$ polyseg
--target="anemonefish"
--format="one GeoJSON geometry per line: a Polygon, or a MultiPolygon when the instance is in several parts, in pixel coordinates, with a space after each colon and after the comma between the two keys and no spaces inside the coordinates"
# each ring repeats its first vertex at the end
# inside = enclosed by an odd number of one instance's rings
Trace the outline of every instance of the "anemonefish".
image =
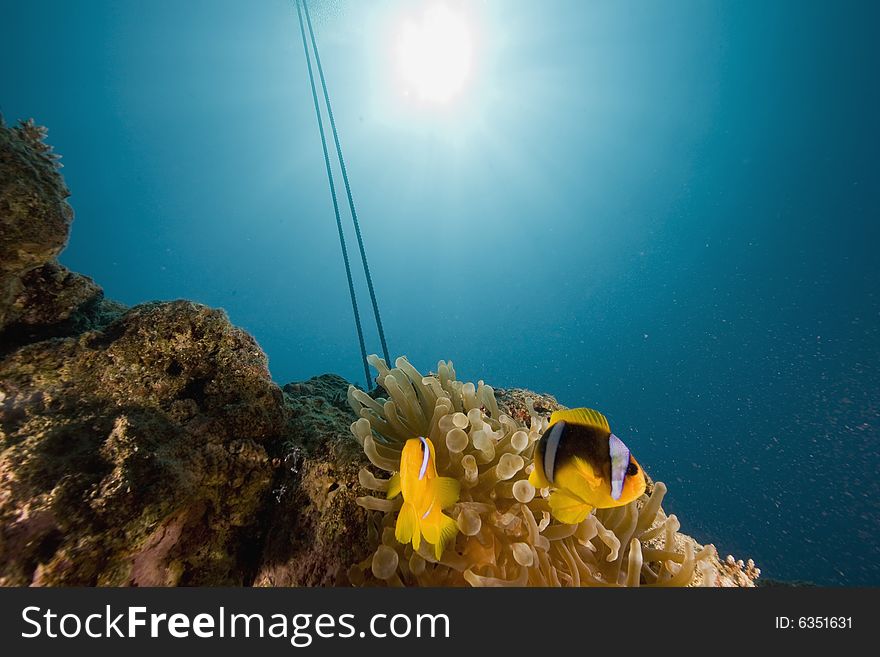
{"type": "Polygon", "coordinates": [[[644,473],[624,443],[612,433],[606,417],[593,409],[581,408],[553,412],[549,425],[535,446],[534,469],[528,479],[538,489],[550,487],[551,491],[548,501],[554,518],[563,523],[576,524],[584,520],[594,508],[606,508],[622,506],[636,499],[644,493],[646,486],[644,473]]]}
{"type": "Polygon", "coordinates": [[[388,500],[402,493],[404,501],[396,520],[395,537],[401,543],[412,543],[414,549],[418,550],[422,539],[434,546],[435,557],[439,560],[446,546],[458,531],[456,522],[441,511],[459,500],[460,484],[455,478],[437,476],[434,446],[429,439],[421,437],[406,441],[401,454],[400,471],[391,478],[387,494],[388,500]]]}

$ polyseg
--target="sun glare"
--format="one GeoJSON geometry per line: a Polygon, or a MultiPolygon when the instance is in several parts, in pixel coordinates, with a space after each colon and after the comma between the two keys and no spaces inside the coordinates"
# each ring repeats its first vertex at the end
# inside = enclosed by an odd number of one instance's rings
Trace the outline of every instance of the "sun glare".
{"type": "Polygon", "coordinates": [[[436,103],[447,103],[460,94],[469,79],[473,47],[471,32],[464,18],[441,4],[428,7],[419,18],[409,18],[402,26],[397,43],[396,51],[398,70],[406,94],[415,95],[419,100],[436,103]]]}

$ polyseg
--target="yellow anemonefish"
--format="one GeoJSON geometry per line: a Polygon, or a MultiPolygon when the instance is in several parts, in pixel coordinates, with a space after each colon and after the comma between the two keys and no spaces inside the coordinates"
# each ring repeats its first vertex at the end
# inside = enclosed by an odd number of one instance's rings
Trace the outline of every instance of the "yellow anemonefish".
{"type": "Polygon", "coordinates": [[[427,543],[434,545],[435,558],[439,560],[447,544],[457,533],[457,524],[452,518],[442,513],[442,509],[450,506],[459,500],[460,484],[458,480],[448,477],[439,477],[436,468],[434,447],[430,440],[420,437],[406,441],[401,454],[400,471],[391,478],[387,498],[391,499],[402,492],[404,501],[397,518],[395,536],[398,541],[404,544],[411,541],[414,549],[418,550],[423,536],[427,543]]]}
{"type": "Polygon", "coordinates": [[[536,446],[533,471],[528,480],[538,489],[548,487],[552,489],[548,500],[552,516],[562,523],[577,524],[584,520],[594,508],[606,508],[622,506],[636,499],[644,493],[646,486],[644,473],[624,443],[612,433],[604,415],[592,409],[581,408],[553,412],[549,425],[536,446]]]}

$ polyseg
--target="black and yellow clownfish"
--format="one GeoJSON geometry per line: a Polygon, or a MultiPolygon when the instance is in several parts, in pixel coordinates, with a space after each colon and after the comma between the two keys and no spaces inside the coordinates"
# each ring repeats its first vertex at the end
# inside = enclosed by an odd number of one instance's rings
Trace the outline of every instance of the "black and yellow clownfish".
{"type": "Polygon", "coordinates": [[[609,424],[604,415],[592,409],[581,408],[553,412],[549,426],[537,443],[534,459],[534,468],[528,480],[537,488],[551,488],[548,500],[552,516],[562,523],[577,524],[584,520],[594,508],[608,508],[622,506],[636,499],[644,493],[646,486],[644,473],[624,443],[611,432],[609,424]]]}

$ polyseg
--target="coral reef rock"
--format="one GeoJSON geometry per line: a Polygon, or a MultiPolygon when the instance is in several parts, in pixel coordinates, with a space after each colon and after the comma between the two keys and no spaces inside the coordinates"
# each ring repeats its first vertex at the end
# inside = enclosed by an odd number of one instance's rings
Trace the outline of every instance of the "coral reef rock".
{"type": "Polygon", "coordinates": [[[102,290],[88,278],[68,271],[54,259],[66,243],[72,214],[65,200],[68,194],[49,148],[42,143],[44,131],[27,121],[12,129],[0,124],[0,416],[0,585],[95,585],[250,584],[259,555],[261,514],[276,470],[268,453],[282,443],[288,415],[280,389],[270,380],[266,358],[251,336],[231,325],[223,312],[185,301],[148,304],[129,309],[104,299],[102,290]]]}
{"type": "Polygon", "coordinates": [[[282,448],[281,462],[267,513],[267,537],[255,585],[270,586],[338,585],[347,583],[346,572],[351,564],[364,558],[371,550],[367,529],[369,516],[355,501],[361,493],[358,478],[359,469],[367,462],[360,447],[351,435],[349,428],[355,417],[347,402],[348,382],[336,375],[323,375],[302,383],[287,384],[284,388],[285,403],[290,412],[288,435],[282,448]]]}
{"type": "Polygon", "coordinates": [[[0,363],[0,583],[10,585],[44,584],[105,585],[241,584],[249,581],[253,533],[274,472],[264,443],[281,440],[286,416],[279,389],[270,381],[265,357],[251,337],[230,325],[223,312],[180,301],[134,307],[102,331],[89,331],[75,337],[38,342],[15,350],[0,363]]]}
{"type": "Polygon", "coordinates": [[[66,245],[73,212],[66,200],[70,194],[60,175],[57,158],[43,141],[46,131],[31,121],[22,122],[16,127],[7,127],[0,116],[0,353],[7,352],[15,345],[41,338],[54,337],[104,325],[120,313],[123,306],[104,300],[103,291],[88,277],[71,272],[57,262],[56,257],[66,245]]]}

